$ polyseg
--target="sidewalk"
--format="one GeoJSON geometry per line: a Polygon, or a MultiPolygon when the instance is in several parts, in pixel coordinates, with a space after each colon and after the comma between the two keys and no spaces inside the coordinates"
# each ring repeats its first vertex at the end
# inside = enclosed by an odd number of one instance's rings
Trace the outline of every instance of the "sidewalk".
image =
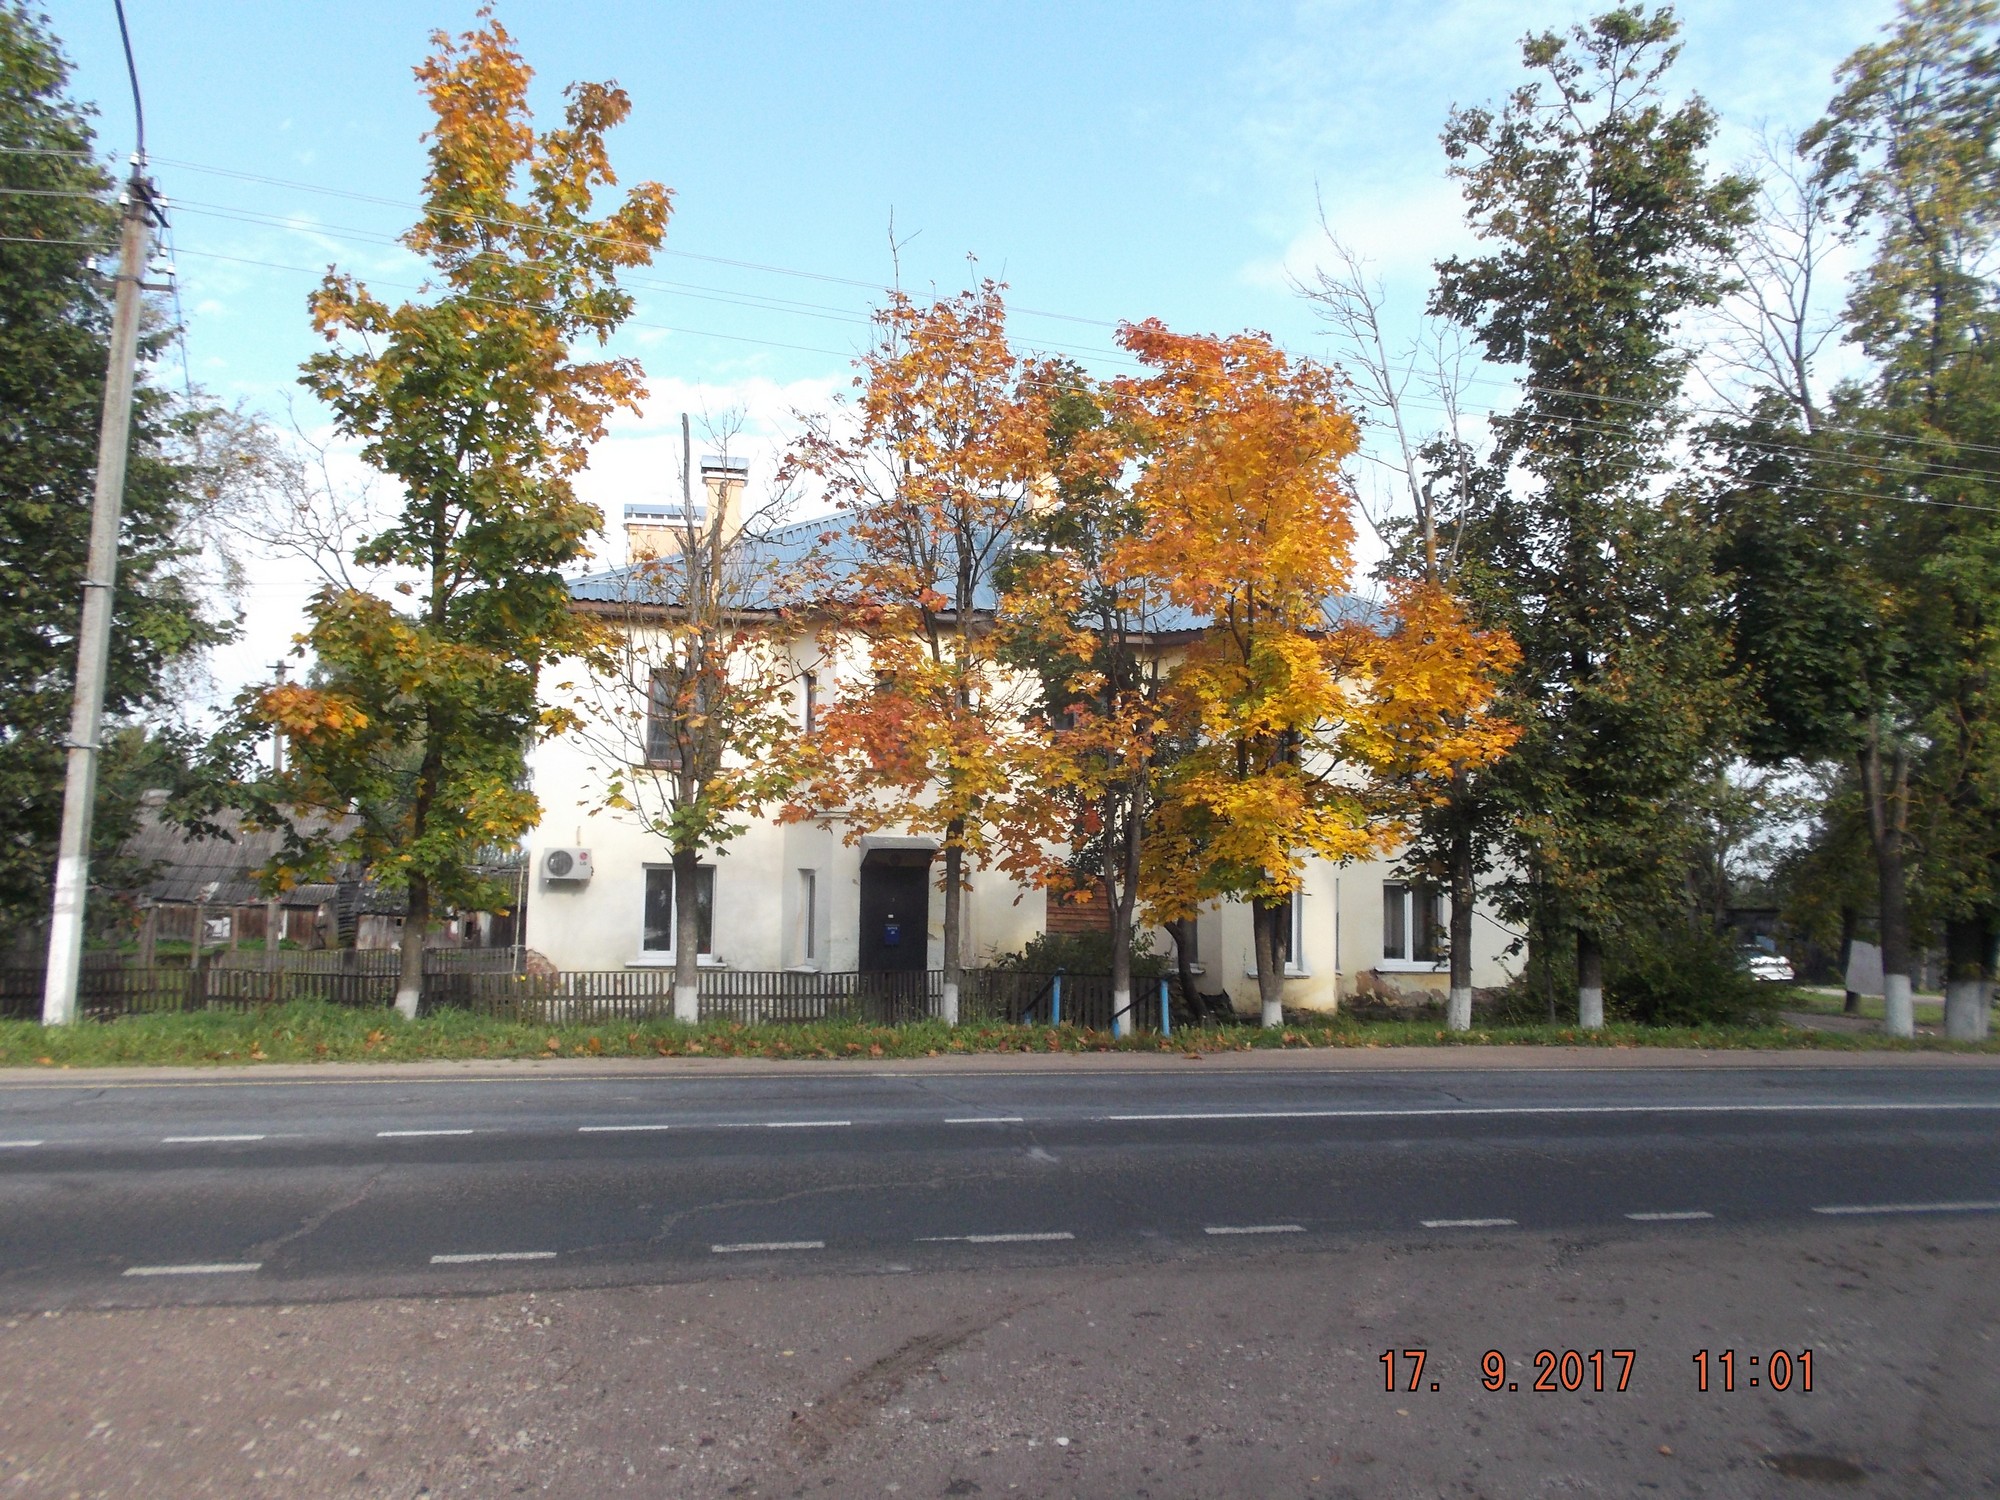
{"type": "Polygon", "coordinates": [[[0,1071],[0,1090],[310,1083],[597,1081],[640,1078],[825,1077],[1177,1073],[1181,1072],[1485,1072],[1828,1069],[2000,1069],[2000,1053],[1850,1052],[1465,1045],[1456,1047],[1271,1049],[1191,1055],[1176,1052],[984,1053],[878,1061],[675,1058],[574,1058],[355,1063],[217,1065],[206,1067],[13,1068],[0,1071]]]}

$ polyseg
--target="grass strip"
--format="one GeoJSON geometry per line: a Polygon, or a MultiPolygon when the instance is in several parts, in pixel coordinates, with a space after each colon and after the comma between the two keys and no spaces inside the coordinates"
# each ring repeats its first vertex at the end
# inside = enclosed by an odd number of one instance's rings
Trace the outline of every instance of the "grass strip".
{"type": "Polygon", "coordinates": [[[1617,1022],[1593,1033],[1562,1025],[1491,1026],[1457,1034],[1423,1021],[1311,1020],[1271,1030],[1249,1025],[1178,1029],[1169,1039],[1147,1032],[1120,1039],[1090,1028],[969,1023],[953,1029],[936,1022],[886,1026],[851,1022],[683,1025],[666,1019],[585,1024],[535,1024],[450,1010],[408,1022],[391,1011],[298,1002],[255,1012],[160,1013],[47,1030],[32,1021],[0,1021],[0,1067],[71,1067],[594,1057],[685,1057],[860,1060],[1003,1052],[1046,1054],[1117,1051],[1200,1054],[1273,1048],[1367,1048],[1472,1045],[1632,1047],[1757,1050],[1997,1052],[2000,1039],[1973,1044],[1802,1029],[1779,1024],[1751,1026],[1646,1027],[1617,1022]]]}

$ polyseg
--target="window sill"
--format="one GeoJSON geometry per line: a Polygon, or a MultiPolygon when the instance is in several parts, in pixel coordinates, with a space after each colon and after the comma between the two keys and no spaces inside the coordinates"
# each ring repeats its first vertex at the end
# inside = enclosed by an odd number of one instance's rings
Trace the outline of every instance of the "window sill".
{"type": "MultiPolygon", "coordinates": [[[[676,964],[674,953],[645,952],[627,960],[625,964],[626,968],[671,968],[676,964]]],[[[728,967],[726,961],[712,955],[702,954],[697,957],[697,969],[723,969],[728,967]]]]}
{"type": "MultiPolygon", "coordinates": [[[[1308,968],[1287,964],[1284,969],[1283,978],[1287,980],[1313,978],[1313,971],[1308,968]]],[[[1259,976],[1256,968],[1252,966],[1246,966],[1244,970],[1245,977],[1254,979],[1259,976]]],[[[1195,972],[1204,972],[1199,969],[1195,972]]]]}
{"type": "Polygon", "coordinates": [[[1448,961],[1424,961],[1384,958],[1374,966],[1379,972],[1415,974],[1444,973],[1448,971],[1448,961]]]}

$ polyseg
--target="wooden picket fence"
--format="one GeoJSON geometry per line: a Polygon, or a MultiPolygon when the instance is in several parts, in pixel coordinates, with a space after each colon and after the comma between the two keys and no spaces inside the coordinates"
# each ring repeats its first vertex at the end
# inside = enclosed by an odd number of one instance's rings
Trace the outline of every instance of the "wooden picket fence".
{"type": "MultiPolygon", "coordinates": [[[[80,978],[79,1010],[88,1019],[189,1011],[253,1011],[296,1000],[385,1009],[394,1002],[396,968],[364,954],[368,962],[350,969],[327,964],[289,964],[276,972],[236,966],[141,968],[99,963],[87,964],[80,978]]],[[[673,973],[669,968],[524,974],[463,962],[463,953],[427,955],[424,1004],[426,1012],[454,1009],[537,1024],[594,1024],[639,1021],[673,1014],[673,973]]],[[[943,973],[756,971],[704,968],[699,975],[701,1018],[749,1024],[843,1021],[895,1026],[942,1015],[943,973]]],[[[1046,1023],[1055,1018],[1056,975],[1014,971],[970,970],[962,977],[960,1014],[962,1022],[1046,1023]]],[[[1061,975],[1060,1019],[1068,1024],[1109,1030],[1112,1024],[1109,976],[1061,975]]],[[[0,968],[0,1018],[37,1019],[40,1014],[44,974],[40,969],[0,968]]],[[[1134,1008],[1136,1025],[1150,1026],[1155,1010],[1142,994],[1134,1008]]]]}

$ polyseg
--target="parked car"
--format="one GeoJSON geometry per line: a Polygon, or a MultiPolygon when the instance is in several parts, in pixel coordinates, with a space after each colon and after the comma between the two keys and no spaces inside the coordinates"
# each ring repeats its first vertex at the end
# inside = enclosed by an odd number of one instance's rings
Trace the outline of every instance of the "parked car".
{"type": "Polygon", "coordinates": [[[1771,982],[1792,982],[1795,978],[1793,967],[1785,956],[1752,946],[1745,946],[1739,950],[1739,963],[1755,980],[1771,982]]]}

